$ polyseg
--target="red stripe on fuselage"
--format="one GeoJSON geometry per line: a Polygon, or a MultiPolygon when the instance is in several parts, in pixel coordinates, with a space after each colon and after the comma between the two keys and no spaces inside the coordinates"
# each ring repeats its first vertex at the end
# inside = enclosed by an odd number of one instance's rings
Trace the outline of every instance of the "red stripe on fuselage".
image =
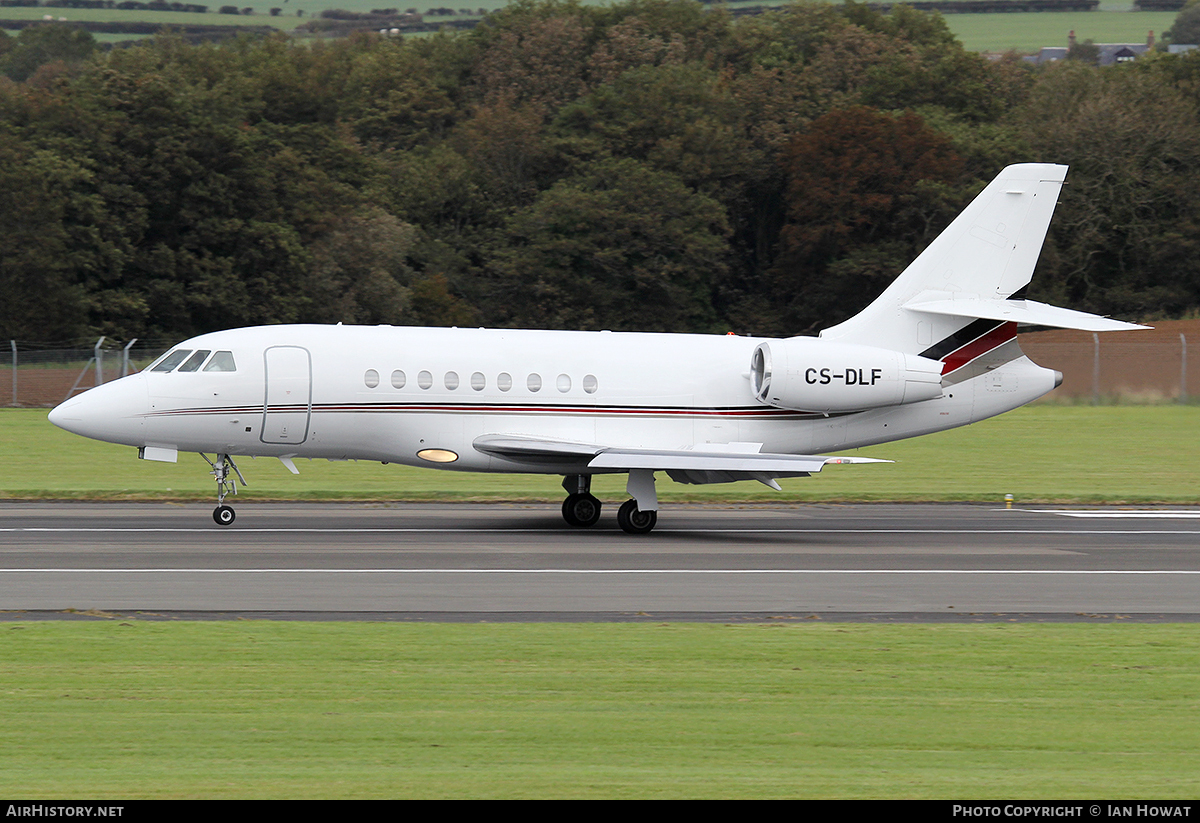
{"type": "Polygon", "coordinates": [[[944,363],[942,373],[947,374],[963,366],[980,356],[1015,338],[1018,323],[1010,321],[990,331],[978,338],[944,357],[942,362],[944,363]]]}
{"type": "MultiPolygon", "coordinates": [[[[778,417],[802,418],[826,415],[766,407],[717,408],[705,407],[648,407],[591,406],[465,403],[384,403],[371,404],[313,404],[311,413],[441,413],[511,415],[612,416],[629,415],[662,417],[677,416],[710,417],[714,416],[771,418],[778,417]]],[[[150,412],[146,417],[243,414],[259,414],[263,412],[263,406],[241,407],[180,408],[150,412]]],[[[307,413],[311,407],[298,405],[272,406],[266,411],[270,413],[307,413]]]]}

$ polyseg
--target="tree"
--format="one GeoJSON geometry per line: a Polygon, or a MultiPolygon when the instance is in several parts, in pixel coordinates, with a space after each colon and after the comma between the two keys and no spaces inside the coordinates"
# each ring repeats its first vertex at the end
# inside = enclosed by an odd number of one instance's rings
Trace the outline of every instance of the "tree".
{"type": "Polygon", "coordinates": [[[414,228],[375,208],[366,215],[347,217],[332,231],[314,243],[311,249],[311,264],[302,289],[312,301],[312,309],[305,314],[314,322],[338,322],[368,324],[402,324],[413,321],[410,310],[410,288],[412,272],[405,261],[416,233],[414,228]]]}
{"type": "Polygon", "coordinates": [[[777,332],[799,333],[838,322],[881,292],[928,240],[935,236],[959,205],[947,189],[959,180],[962,164],[947,138],[931,129],[913,112],[893,117],[861,106],[829,112],[813,122],[807,133],[797,136],[784,151],[787,221],[781,233],[781,249],[771,276],[778,320],[777,332]]]}
{"type": "Polygon", "coordinates": [[[59,60],[69,63],[79,62],[91,56],[95,48],[95,41],[90,33],[82,29],[56,23],[28,27],[22,30],[13,46],[0,59],[5,74],[14,81],[24,81],[42,65],[59,60]]]}
{"type": "Polygon", "coordinates": [[[1177,44],[1200,44],[1200,0],[1190,0],[1179,13],[1175,19],[1171,29],[1164,33],[1164,38],[1168,43],[1177,44]]]}
{"type": "Polygon", "coordinates": [[[487,45],[478,62],[476,80],[478,96],[486,102],[493,103],[501,101],[529,104],[540,107],[548,112],[578,96],[585,88],[583,75],[588,53],[586,27],[578,17],[563,15],[546,19],[530,18],[503,30],[487,45]]]}
{"type": "Polygon", "coordinates": [[[581,152],[593,151],[644,160],[655,167],[675,173],[688,184],[727,202],[744,182],[738,178],[759,159],[742,129],[740,108],[716,72],[697,63],[663,65],[642,65],[625,71],[610,84],[596,89],[590,95],[563,109],[554,125],[557,132],[575,137],[581,145],[581,152]]]}
{"type": "Polygon", "coordinates": [[[77,279],[70,260],[71,238],[65,226],[66,192],[83,172],[78,165],[48,152],[33,151],[9,135],[0,133],[0,232],[5,242],[0,245],[0,335],[8,339],[57,340],[76,338],[86,333],[86,293],[77,279]]]}
{"type": "Polygon", "coordinates": [[[1130,316],[1174,315],[1200,302],[1200,120],[1194,103],[1157,76],[1157,68],[1112,71],[1065,61],[1044,72],[1020,115],[1035,157],[1071,166],[1050,231],[1047,254],[1031,287],[1031,296],[1106,314],[1130,316]]]}
{"type": "Polygon", "coordinates": [[[706,330],[713,326],[712,283],[727,266],[726,221],[718,203],[685,187],[677,178],[630,159],[605,159],[584,165],[576,176],[560,181],[539,196],[533,204],[514,215],[508,227],[508,246],[497,254],[498,280],[492,302],[504,308],[504,325],[553,328],[661,331],[706,330]]]}
{"type": "Polygon", "coordinates": [[[385,150],[407,149],[432,143],[444,137],[462,114],[454,101],[454,81],[442,71],[438,61],[401,43],[383,42],[354,59],[341,101],[340,114],[351,123],[359,138],[385,150]]]}
{"type": "Polygon", "coordinates": [[[1087,38],[1083,43],[1073,42],[1068,49],[1067,59],[1079,61],[1093,65],[1097,65],[1099,61],[1100,49],[1091,38],[1087,38]]]}

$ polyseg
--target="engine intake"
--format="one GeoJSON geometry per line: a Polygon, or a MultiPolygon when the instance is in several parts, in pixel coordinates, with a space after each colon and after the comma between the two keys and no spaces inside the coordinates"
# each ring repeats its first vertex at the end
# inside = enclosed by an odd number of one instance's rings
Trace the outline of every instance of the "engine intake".
{"type": "Polygon", "coordinates": [[[797,337],[760,343],[752,354],[751,379],[756,398],[761,402],[782,409],[817,412],[850,412],[913,403],[942,397],[941,375],[943,363],[916,355],[874,347],[832,342],[812,337],[797,337]]]}

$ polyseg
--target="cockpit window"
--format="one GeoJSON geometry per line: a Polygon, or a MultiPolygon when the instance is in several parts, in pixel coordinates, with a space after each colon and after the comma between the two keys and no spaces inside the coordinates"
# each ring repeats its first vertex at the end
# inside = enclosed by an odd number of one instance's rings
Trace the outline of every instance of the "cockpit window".
{"type": "Polygon", "coordinates": [[[211,350],[198,350],[190,357],[178,368],[178,372],[193,372],[198,370],[204,361],[211,352],[211,350]]]}
{"type": "Polygon", "coordinates": [[[186,350],[180,349],[170,353],[157,364],[150,369],[155,372],[170,372],[186,358],[190,354],[192,350],[186,350]]]}
{"type": "Polygon", "coordinates": [[[233,355],[231,351],[217,351],[204,368],[204,372],[231,372],[236,371],[236,367],[233,355]]]}

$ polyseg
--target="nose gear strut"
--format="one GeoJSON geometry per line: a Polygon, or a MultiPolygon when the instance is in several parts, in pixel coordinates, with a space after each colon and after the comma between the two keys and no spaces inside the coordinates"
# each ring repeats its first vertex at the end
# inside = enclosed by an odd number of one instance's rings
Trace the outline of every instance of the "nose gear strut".
{"type": "Polygon", "coordinates": [[[219,453],[215,455],[215,462],[202,453],[199,454],[212,468],[211,474],[217,482],[217,505],[213,513],[213,519],[218,525],[225,526],[231,525],[234,521],[236,516],[233,508],[223,502],[226,496],[230,493],[237,494],[237,481],[244,487],[248,486],[243,476],[230,455],[219,453]],[[231,468],[237,480],[229,474],[231,468]]]}

